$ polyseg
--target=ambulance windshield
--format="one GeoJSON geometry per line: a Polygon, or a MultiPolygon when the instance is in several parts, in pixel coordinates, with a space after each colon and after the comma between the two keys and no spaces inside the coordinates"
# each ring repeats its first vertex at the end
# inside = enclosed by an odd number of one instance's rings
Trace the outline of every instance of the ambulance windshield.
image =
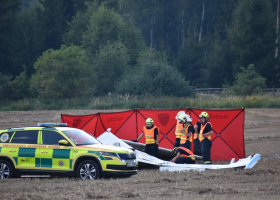
{"type": "Polygon", "coordinates": [[[97,144],[101,144],[98,140],[91,135],[82,130],[76,129],[72,129],[74,130],[70,130],[62,131],[74,144],[79,145],[88,145],[97,144]]]}

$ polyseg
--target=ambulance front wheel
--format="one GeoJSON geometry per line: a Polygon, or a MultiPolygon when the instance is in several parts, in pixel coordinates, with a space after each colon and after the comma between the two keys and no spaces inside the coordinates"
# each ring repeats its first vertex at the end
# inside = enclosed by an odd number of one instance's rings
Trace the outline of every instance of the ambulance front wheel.
{"type": "Polygon", "coordinates": [[[11,164],[9,164],[11,163],[5,160],[0,160],[0,179],[3,179],[14,178],[14,170],[11,164]]]}
{"type": "Polygon", "coordinates": [[[95,161],[91,160],[86,160],[82,162],[81,162],[77,169],[77,176],[78,178],[83,180],[90,179],[96,179],[100,178],[101,172],[98,165],[95,161]]]}

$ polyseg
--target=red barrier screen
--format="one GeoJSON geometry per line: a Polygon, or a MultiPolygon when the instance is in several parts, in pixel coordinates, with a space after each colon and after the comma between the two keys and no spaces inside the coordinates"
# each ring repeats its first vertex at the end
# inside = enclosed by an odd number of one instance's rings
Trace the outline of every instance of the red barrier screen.
{"type": "MultiPolygon", "coordinates": [[[[106,113],[98,113],[90,115],[75,116],[61,114],[61,122],[67,123],[69,126],[81,129],[97,137],[103,133],[109,128],[111,128],[111,132],[121,139],[132,140],[136,140],[141,133],[146,119],[150,117],[154,120],[154,124],[160,128],[159,146],[165,148],[172,149],[175,139],[175,135],[174,135],[176,123],[175,115],[182,110],[189,114],[193,120],[193,124],[194,126],[199,119],[199,115],[202,111],[206,111],[210,116],[210,120],[214,133],[212,136],[213,146],[212,144],[211,156],[213,161],[237,159],[245,157],[244,136],[244,120],[245,114],[244,109],[218,110],[185,109],[160,110],[135,109],[122,112],[106,113]]],[[[144,143],[144,137],[139,142],[144,143]]]]}

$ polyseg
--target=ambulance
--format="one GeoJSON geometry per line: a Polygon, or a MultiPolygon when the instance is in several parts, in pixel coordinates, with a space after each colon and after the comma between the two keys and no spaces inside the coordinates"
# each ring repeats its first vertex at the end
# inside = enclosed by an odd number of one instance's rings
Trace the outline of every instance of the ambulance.
{"type": "Polygon", "coordinates": [[[31,127],[17,127],[0,130],[0,178],[4,179],[20,177],[51,177],[62,176],[75,177],[83,180],[88,179],[96,179],[110,176],[131,176],[137,174],[138,163],[135,155],[133,151],[129,149],[114,146],[104,145],[91,135],[82,130],[70,127],[65,123],[41,123],[37,126],[31,127]]]}

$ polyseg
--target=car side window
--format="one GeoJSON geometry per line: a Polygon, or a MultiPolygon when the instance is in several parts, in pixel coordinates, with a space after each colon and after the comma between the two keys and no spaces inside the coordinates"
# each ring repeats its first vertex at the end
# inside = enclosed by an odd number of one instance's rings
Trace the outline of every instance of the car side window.
{"type": "Polygon", "coordinates": [[[62,135],[57,132],[51,131],[44,131],[43,129],[43,138],[42,136],[43,140],[43,144],[48,145],[59,145],[58,141],[61,140],[65,139],[62,135]]]}
{"type": "Polygon", "coordinates": [[[9,143],[10,140],[14,132],[4,132],[0,134],[0,143],[9,143]]]}
{"type": "Polygon", "coordinates": [[[38,131],[34,130],[26,130],[24,131],[17,131],[14,136],[11,142],[11,143],[15,143],[32,144],[37,144],[38,140],[38,131]]]}

